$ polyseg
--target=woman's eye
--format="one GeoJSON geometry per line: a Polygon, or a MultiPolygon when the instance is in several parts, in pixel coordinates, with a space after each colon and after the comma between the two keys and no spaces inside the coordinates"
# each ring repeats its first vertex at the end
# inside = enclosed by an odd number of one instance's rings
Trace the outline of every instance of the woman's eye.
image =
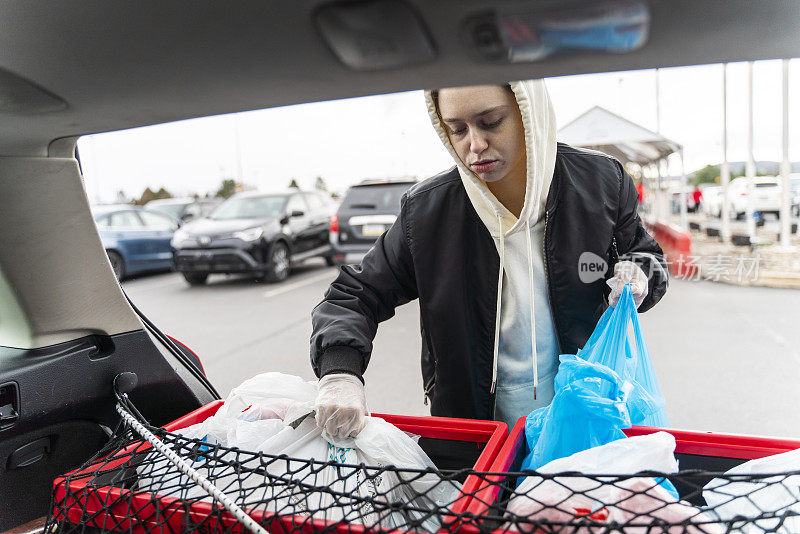
{"type": "Polygon", "coordinates": [[[496,120],[492,122],[484,123],[484,127],[487,128],[492,128],[496,127],[500,125],[504,118],[502,117],[501,117],[496,120]]]}
{"type": "Polygon", "coordinates": [[[461,127],[463,128],[455,129],[451,128],[451,135],[463,135],[466,131],[466,127],[461,127]]]}

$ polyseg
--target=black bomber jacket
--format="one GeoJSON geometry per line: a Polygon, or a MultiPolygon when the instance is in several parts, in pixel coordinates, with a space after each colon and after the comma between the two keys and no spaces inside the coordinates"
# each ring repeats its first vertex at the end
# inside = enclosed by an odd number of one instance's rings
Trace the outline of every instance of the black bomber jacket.
{"type": "MultiPolygon", "coordinates": [[[[456,167],[413,186],[403,197],[398,219],[365,256],[360,265],[343,266],[321,302],[312,312],[311,362],[317,376],[343,371],[361,377],[368,365],[378,324],[392,317],[397,306],[419,298],[422,341],[422,371],[426,397],[431,400],[431,415],[492,420],[495,400],[491,388],[499,256],[491,236],[471,204],[456,167]]],[[[668,276],[662,250],[646,231],[637,212],[638,196],[634,183],[617,160],[602,153],[574,148],[559,142],[554,173],[545,209],[544,255],[550,305],[561,353],[575,354],[586,343],[606,305],[609,289],[605,281],[613,275],[613,264],[620,259],[635,261],[649,276],[649,293],[638,309],[642,313],[656,304],[667,291],[668,276]],[[580,259],[586,251],[602,258],[608,266],[603,276],[587,284],[580,280],[580,259]]]]}

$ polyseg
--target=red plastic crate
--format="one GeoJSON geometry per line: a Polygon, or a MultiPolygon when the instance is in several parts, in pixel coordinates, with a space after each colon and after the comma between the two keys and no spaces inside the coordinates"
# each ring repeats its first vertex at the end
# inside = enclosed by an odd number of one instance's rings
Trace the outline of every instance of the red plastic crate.
{"type": "MultiPolygon", "coordinates": [[[[731,459],[731,466],[749,460],[800,449],[800,440],[759,436],[727,434],[641,426],[634,426],[623,430],[628,437],[650,434],[661,431],[672,434],[676,439],[676,453],[682,468],[685,461],[690,457],[694,457],[694,461],[702,465],[692,467],[704,468],[702,457],[721,459],[731,459]]],[[[525,436],[524,431],[526,418],[522,417],[518,420],[489,470],[491,472],[503,472],[519,467],[514,465],[520,451],[525,445],[525,436]]],[[[468,506],[467,511],[479,516],[485,513],[491,503],[495,503],[499,496],[500,486],[485,483],[468,506]]],[[[494,479],[498,481],[503,478],[499,476],[494,479]]]]}
{"type": "MultiPolygon", "coordinates": [[[[180,532],[180,527],[183,523],[183,512],[171,513],[181,507],[178,499],[171,497],[158,497],[159,505],[157,511],[148,494],[134,495],[130,504],[121,502],[110,507],[105,503],[113,501],[129,489],[106,487],[81,494],[80,501],[69,507],[65,517],[55,517],[58,521],[76,522],[91,516],[90,526],[109,530],[113,524],[117,529],[135,533],[144,531],[146,526],[155,526],[153,517],[159,517],[165,532],[180,532]]],[[[372,413],[373,417],[379,417],[405,431],[427,438],[453,440],[485,444],[473,469],[487,472],[506,441],[508,429],[505,423],[494,421],[485,421],[427,416],[423,417],[372,413]]],[[[328,522],[320,519],[277,517],[270,520],[270,515],[256,511],[251,516],[272,532],[313,532],[330,526],[328,522]]],[[[215,413],[224,404],[221,399],[200,408],[164,426],[166,430],[175,431],[201,422],[215,413]]],[[[455,515],[466,511],[472,500],[470,494],[478,489],[482,482],[478,477],[468,476],[462,487],[465,494],[452,505],[451,510],[455,515]]],[[[198,501],[190,506],[190,513],[199,519],[208,516],[212,510],[212,503],[198,501]]],[[[221,529],[243,530],[232,515],[226,512],[221,515],[221,529]]],[[[62,501],[67,493],[63,485],[66,477],[59,477],[54,481],[55,501],[62,501]]],[[[358,533],[368,531],[361,524],[339,525],[338,532],[358,533]]],[[[75,493],[85,487],[90,479],[71,480],[69,490],[75,493]]],[[[123,464],[127,457],[103,466],[107,469],[123,464]]],[[[88,473],[95,467],[91,466],[84,470],[76,470],[70,474],[88,473]]],[[[141,447],[137,451],[148,450],[149,446],[141,447]]],[[[127,448],[131,450],[137,448],[135,443],[127,448]]],[[[208,524],[209,528],[215,528],[217,524],[208,524]]]]}

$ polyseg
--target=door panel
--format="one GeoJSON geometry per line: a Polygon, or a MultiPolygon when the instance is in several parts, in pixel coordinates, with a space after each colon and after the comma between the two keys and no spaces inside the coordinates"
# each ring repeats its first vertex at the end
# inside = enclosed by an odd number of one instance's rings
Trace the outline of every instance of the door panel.
{"type": "Polygon", "coordinates": [[[53,346],[30,350],[0,347],[0,384],[16,384],[18,418],[0,432],[0,530],[11,528],[41,516],[47,512],[53,477],[76,467],[95,453],[106,440],[106,429],[115,427],[119,418],[114,409],[112,382],[116,375],[125,371],[136,372],[139,384],[129,396],[146,418],[153,424],[164,424],[210,401],[212,397],[203,393],[193,393],[185,379],[176,372],[143,330],[112,336],[91,336],[53,346]]]}
{"type": "Polygon", "coordinates": [[[167,217],[160,214],[141,210],[138,214],[142,221],[146,230],[149,241],[146,248],[147,252],[145,259],[151,267],[156,267],[164,265],[168,266],[172,264],[173,252],[171,245],[171,240],[177,227],[177,222],[173,221],[167,217]]]}
{"type": "Polygon", "coordinates": [[[301,194],[294,194],[287,203],[286,211],[289,216],[294,211],[302,211],[305,215],[298,217],[289,217],[288,225],[292,233],[293,245],[292,254],[302,253],[308,250],[312,247],[311,237],[309,230],[309,224],[310,216],[308,207],[303,199],[301,194]]]}
{"type": "Polygon", "coordinates": [[[329,232],[330,218],[332,211],[328,206],[325,199],[321,196],[315,193],[305,193],[307,203],[309,204],[311,218],[309,222],[310,226],[310,244],[311,248],[318,248],[329,244],[329,232]]]}

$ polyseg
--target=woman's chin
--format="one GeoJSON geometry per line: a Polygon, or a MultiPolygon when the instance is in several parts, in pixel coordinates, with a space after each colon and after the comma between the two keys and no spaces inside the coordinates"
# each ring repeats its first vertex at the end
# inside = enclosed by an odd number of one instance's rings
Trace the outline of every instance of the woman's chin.
{"type": "Polygon", "coordinates": [[[492,171],[493,172],[481,173],[476,173],[476,176],[482,181],[486,183],[493,183],[501,181],[506,175],[500,172],[492,171]]]}

